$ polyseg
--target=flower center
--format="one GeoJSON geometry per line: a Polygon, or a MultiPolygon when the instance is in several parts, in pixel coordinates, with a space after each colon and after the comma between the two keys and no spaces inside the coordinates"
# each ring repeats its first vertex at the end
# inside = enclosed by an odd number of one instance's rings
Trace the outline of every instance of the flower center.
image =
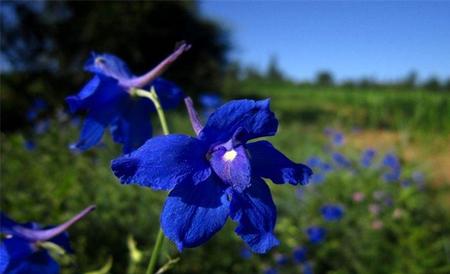
{"type": "Polygon", "coordinates": [[[232,150],[227,151],[223,156],[223,160],[226,161],[233,161],[237,155],[237,152],[236,151],[232,149],[232,150]]]}

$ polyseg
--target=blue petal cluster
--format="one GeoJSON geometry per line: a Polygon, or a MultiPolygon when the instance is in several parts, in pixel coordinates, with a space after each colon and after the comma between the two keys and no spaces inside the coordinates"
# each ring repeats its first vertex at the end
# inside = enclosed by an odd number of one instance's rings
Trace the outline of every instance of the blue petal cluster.
{"type": "Polygon", "coordinates": [[[57,262],[50,256],[49,252],[40,245],[41,242],[51,242],[59,246],[68,252],[72,252],[69,240],[68,234],[65,230],[93,210],[96,206],[90,206],[84,210],[67,222],[56,227],[41,227],[38,223],[31,222],[20,224],[11,219],[3,213],[0,213],[0,232],[3,238],[0,244],[0,274],[8,273],[9,274],[56,274],[60,272],[60,268],[57,262]]]}
{"type": "Polygon", "coordinates": [[[389,153],[384,156],[382,163],[383,163],[384,167],[388,168],[387,169],[387,172],[383,174],[383,179],[387,182],[392,182],[397,181],[400,179],[401,171],[401,167],[400,162],[396,155],[393,153],[389,153]]]}
{"type": "Polygon", "coordinates": [[[376,155],[376,151],[373,149],[367,149],[361,154],[361,158],[360,162],[363,167],[368,168],[372,165],[373,160],[376,155]]]}
{"type": "Polygon", "coordinates": [[[307,260],[307,249],[306,247],[298,246],[300,247],[296,247],[293,251],[293,257],[295,261],[295,262],[300,263],[305,263],[307,260]]]}
{"type": "Polygon", "coordinates": [[[317,226],[310,226],[306,231],[307,236],[310,242],[314,244],[318,244],[324,241],[326,235],[326,231],[324,228],[317,226]]]}
{"type": "Polygon", "coordinates": [[[326,221],[337,221],[341,219],[342,218],[344,214],[344,210],[341,206],[332,204],[327,204],[323,206],[322,206],[320,210],[323,217],[326,221]]]}
{"type": "MultiPolygon", "coordinates": [[[[82,89],[78,94],[65,98],[72,113],[84,109],[88,114],[82,129],[79,141],[71,148],[83,151],[92,147],[101,141],[105,128],[109,126],[114,141],[123,145],[123,152],[128,153],[139,147],[152,136],[152,128],[149,115],[156,110],[151,101],[145,98],[135,98],[130,93],[132,88],[150,89],[153,85],[164,109],[175,108],[184,96],[180,88],[173,83],[156,76],[162,72],[161,65],[146,74],[138,77],[132,74],[124,61],[118,57],[110,54],[97,54],[93,53],[91,58],[85,63],[85,70],[95,75],[82,89]]],[[[182,46],[178,51],[174,52],[175,56],[168,56],[173,59],[184,50],[182,46]]],[[[170,63],[166,60],[161,64],[166,66],[170,63]]]]}
{"type": "Polygon", "coordinates": [[[234,100],[222,106],[210,116],[204,127],[198,124],[194,125],[194,129],[198,134],[197,138],[176,134],[152,138],[136,151],[112,161],[112,170],[122,183],[139,185],[149,187],[155,190],[169,190],[170,194],[165,203],[161,217],[161,226],[166,236],[176,243],[179,250],[201,245],[212,237],[225,223],[229,217],[239,224],[235,231],[249,246],[255,253],[264,253],[279,243],[273,232],[276,220],[276,210],[269,188],[262,177],[270,179],[277,184],[289,183],[293,185],[306,184],[313,171],[305,165],[294,163],[277,150],[267,141],[248,142],[252,139],[272,135],[277,132],[278,122],[269,107],[269,100],[254,101],[250,100],[234,100]]]}

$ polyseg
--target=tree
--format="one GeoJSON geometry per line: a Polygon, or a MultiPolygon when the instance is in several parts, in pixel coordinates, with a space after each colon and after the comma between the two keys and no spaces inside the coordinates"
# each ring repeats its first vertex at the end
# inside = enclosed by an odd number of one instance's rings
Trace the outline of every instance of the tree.
{"type": "Polygon", "coordinates": [[[317,73],[316,80],[316,84],[320,86],[331,86],[334,84],[334,80],[332,75],[331,72],[327,71],[321,71],[317,73]]]}

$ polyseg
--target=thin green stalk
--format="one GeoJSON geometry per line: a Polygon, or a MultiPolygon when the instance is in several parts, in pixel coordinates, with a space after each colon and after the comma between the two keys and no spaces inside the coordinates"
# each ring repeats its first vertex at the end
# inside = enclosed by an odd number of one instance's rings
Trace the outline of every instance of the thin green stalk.
{"type": "Polygon", "coordinates": [[[155,245],[146,271],[146,274],[151,274],[155,273],[154,270],[156,266],[159,256],[160,251],[164,241],[164,235],[161,228],[160,228],[157,236],[155,245]]]}
{"type": "Polygon", "coordinates": [[[156,92],[153,87],[152,87],[150,92],[140,89],[134,89],[132,92],[138,96],[143,97],[150,99],[153,103],[155,107],[158,114],[158,116],[160,120],[162,128],[164,134],[167,135],[169,134],[169,131],[167,123],[163,109],[160,103],[157,95],[156,92]]]}
{"type": "MultiPolygon", "coordinates": [[[[135,89],[131,92],[138,96],[144,97],[150,99],[153,103],[156,109],[161,125],[164,135],[168,135],[169,131],[167,123],[164,112],[157,95],[155,89],[152,87],[150,92],[140,89],[135,89]]],[[[146,274],[155,274],[155,269],[161,250],[164,240],[164,236],[163,232],[160,227],[158,232],[155,244],[150,259],[146,272],[146,274]]]]}

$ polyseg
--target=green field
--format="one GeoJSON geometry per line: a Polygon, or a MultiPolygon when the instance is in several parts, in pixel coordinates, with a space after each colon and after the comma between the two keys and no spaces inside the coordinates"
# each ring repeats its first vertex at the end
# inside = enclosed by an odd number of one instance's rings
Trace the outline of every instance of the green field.
{"type": "MultiPolygon", "coordinates": [[[[291,260],[285,265],[276,265],[276,258],[282,256],[292,257],[292,249],[297,246],[308,246],[308,259],[315,273],[449,273],[450,249],[449,224],[450,170],[450,95],[442,93],[432,93],[418,90],[411,92],[391,90],[357,90],[347,91],[341,88],[317,88],[254,83],[244,84],[234,91],[226,93],[228,98],[271,98],[272,108],[280,122],[279,132],[271,140],[277,148],[296,161],[305,162],[310,156],[318,156],[332,164],[331,151],[338,151],[351,160],[353,169],[335,168],[323,182],[302,187],[301,197],[291,185],[271,185],[278,211],[277,233],[282,243],[277,249],[264,256],[253,255],[249,260],[240,256],[243,244],[233,231],[235,224],[229,221],[224,229],[205,245],[179,254],[171,243],[166,242],[165,251],[167,257],[181,259],[170,271],[176,273],[261,273],[267,268],[276,267],[280,273],[302,273],[301,267],[291,260]],[[397,153],[402,165],[402,179],[410,179],[414,172],[421,171],[425,176],[425,187],[415,185],[404,188],[400,182],[386,183],[381,178],[382,170],[377,168],[365,169],[358,166],[361,151],[371,147],[378,151],[377,164],[386,152],[397,153]],[[322,220],[319,209],[324,203],[339,203],[345,208],[345,217],[338,222],[328,224],[322,220]],[[328,231],[325,242],[319,245],[308,244],[304,231],[310,225],[323,225],[328,231]],[[325,128],[339,129],[345,136],[345,144],[341,147],[333,147],[324,133],[325,128]],[[376,198],[375,192],[381,192],[392,200],[394,204],[386,204],[376,198]],[[360,204],[352,200],[354,192],[364,193],[365,198],[360,204]],[[367,208],[374,204],[382,208],[379,214],[370,214],[367,208]],[[384,226],[380,229],[373,229],[374,221],[380,221],[384,226]],[[402,212],[401,216],[393,217],[394,212],[402,212]]],[[[141,269],[145,267],[159,224],[159,213],[166,194],[134,186],[121,186],[110,170],[110,160],[120,155],[120,147],[112,142],[108,133],[102,146],[81,154],[73,154],[67,146],[77,139],[79,129],[66,117],[54,117],[48,131],[40,135],[22,132],[3,135],[1,139],[2,157],[2,193],[1,208],[16,220],[25,221],[34,220],[44,224],[60,223],[89,204],[96,203],[98,209],[87,218],[70,229],[75,254],[63,269],[65,273],[81,273],[98,269],[111,257],[113,261],[111,273],[131,273],[127,237],[132,234],[144,256],[134,267],[141,269]],[[30,138],[36,141],[36,148],[30,151],[24,148],[24,141],[30,138]]],[[[167,113],[171,131],[194,135],[181,105],[177,111],[167,113]]],[[[161,134],[156,116],[152,118],[156,134],[161,134]]],[[[168,259],[164,256],[162,263],[168,259]]]]}

